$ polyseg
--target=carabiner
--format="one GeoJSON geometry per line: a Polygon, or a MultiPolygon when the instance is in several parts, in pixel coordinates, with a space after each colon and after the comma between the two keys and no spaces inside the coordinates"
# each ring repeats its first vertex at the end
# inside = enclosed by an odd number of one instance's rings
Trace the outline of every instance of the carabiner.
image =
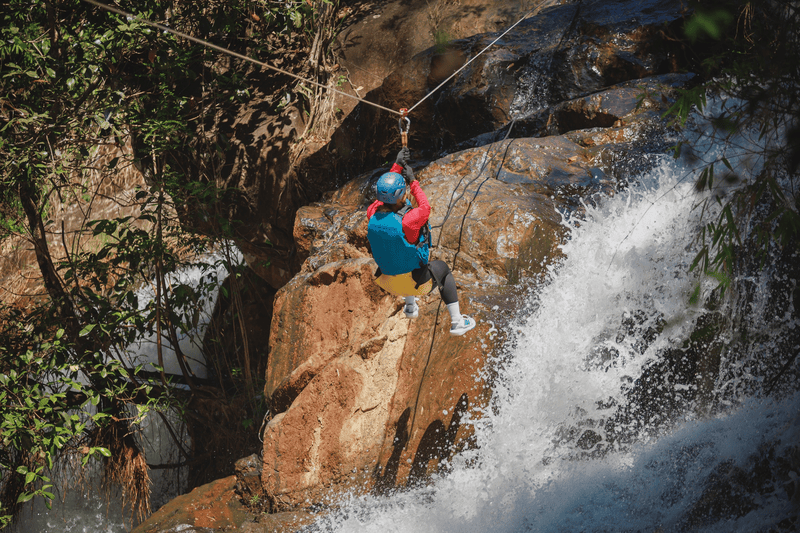
{"type": "Polygon", "coordinates": [[[402,145],[404,148],[407,147],[408,136],[408,132],[410,128],[410,120],[407,115],[408,110],[405,108],[400,109],[401,117],[398,121],[401,138],[402,145]]]}

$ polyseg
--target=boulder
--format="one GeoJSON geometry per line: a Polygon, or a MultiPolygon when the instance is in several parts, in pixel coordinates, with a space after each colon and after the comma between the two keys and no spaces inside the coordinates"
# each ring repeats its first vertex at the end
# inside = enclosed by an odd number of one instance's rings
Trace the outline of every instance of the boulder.
{"type": "Polygon", "coordinates": [[[165,533],[175,531],[211,532],[225,528],[235,529],[241,526],[247,518],[245,508],[234,496],[236,476],[232,475],[199,487],[187,494],[179,496],[162,507],[145,521],[132,530],[132,533],[165,533]]]}
{"type": "MultiPolygon", "coordinates": [[[[402,299],[383,292],[373,283],[375,267],[366,237],[366,208],[374,199],[373,184],[384,171],[392,129],[371,109],[357,107],[326,149],[305,161],[333,161],[368,165],[382,159],[382,167],[343,183],[314,203],[299,208],[292,227],[300,272],[276,294],[265,390],[272,416],[264,433],[262,487],[272,512],[309,507],[321,502],[333,502],[342,491],[377,492],[420,483],[447,465],[447,458],[472,445],[470,420],[479,417],[491,398],[491,354],[501,353],[505,339],[496,332],[520,317],[519,295],[544,279],[548,268],[560,257],[564,216],[579,216],[584,205],[598,195],[615,193],[633,173],[653,159],[642,155],[665,150],[667,129],[658,116],[669,102],[669,91],[689,78],[670,74],[670,46],[653,46],[656,29],[679,19],[674,1],[650,0],[641,24],[631,24],[629,13],[613,19],[599,1],[554,7],[522,25],[427,103],[421,120],[414,119],[413,167],[432,205],[432,258],[444,260],[453,269],[459,288],[461,310],[478,318],[478,328],[458,339],[448,335],[449,317],[436,292],[420,299],[420,318],[408,321],[402,312],[402,299]],[[587,68],[602,75],[592,76],[550,64],[567,44],[598,60],[587,68]],[[535,104],[529,83],[537,73],[551,73],[560,93],[550,90],[535,104]],[[449,155],[437,156],[439,149],[453,150],[449,155]]],[[[495,36],[483,35],[453,43],[448,56],[432,49],[420,54],[409,65],[396,70],[373,95],[383,102],[421,97],[445,75],[495,36]]]]}
{"type": "Polygon", "coordinates": [[[241,531],[247,533],[289,533],[297,531],[313,522],[313,518],[309,513],[299,512],[267,514],[255,511],[257,496],[243,503],[238,499],[236,490],[237,480],[236,476],[229,476],[196,488],[189,493],[179,496],[163,506],[135,528],[130,533],[211,533],[223,531],[241,531]]]}
{"type": "MultiPolygon", "coordinates": [[[[418,54],[387,76],[382,85],[366,95],[366,100],[394,109],[418,105],[411,114],[412,126],[409,133],[409,145],[429,158],[435,158],[477,135],[494,132],[515,119],[522,119],[561,102],[582,98],[629,81],[681,71],[683,54],[666,35],[670,28],[677,27],[682,22],[683,12],[680,0],[648,0],[636,3],[635,14],[627,0],[593,0],[550,7],[521,23],[493,46],[477,57],[498,35],[493,33],[480,34],[433,47],[418,54]],[[465,69],[428,98],[430,92],[471,59],[475,58],[465,69]]],[[[341,169],[372,168],[380,165],[397,150],[397,116],[364,104],[358,104],[336,132],[327,147],[305,160],[297,172],[313,175],[335,166],[341,169]]]]}

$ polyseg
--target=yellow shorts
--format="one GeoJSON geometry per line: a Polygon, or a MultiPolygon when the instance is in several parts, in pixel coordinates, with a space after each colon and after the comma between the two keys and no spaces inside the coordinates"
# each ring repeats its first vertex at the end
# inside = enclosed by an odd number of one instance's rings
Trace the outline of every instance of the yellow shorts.
{"type": "Polygon", "coordinates": [[[376,284],[385,290],[393,294],[400,296],[422,296],[431,292],[433,288],[433,278],[416,287],[416,283],[412,277],[412,273],[407,273],[393,276],[382,274],[375,280],[376,284]]]}

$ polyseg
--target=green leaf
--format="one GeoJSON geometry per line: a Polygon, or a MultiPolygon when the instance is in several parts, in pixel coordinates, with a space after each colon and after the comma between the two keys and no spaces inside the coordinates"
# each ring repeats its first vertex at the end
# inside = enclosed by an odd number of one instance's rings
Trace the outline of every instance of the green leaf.
{"type": "Polygon", "coordinates": [[[35,494],[34,493],[30,493],[22,492],[17,499],[17,503],[24,503],[29,501],[33,498],[35,494]]]}
{"type": "Polygon", "coordinates": [[[691,41],[696,41],[704,36],[708,36],[719,41],[724,30],[733,20],[733,15],[725,9],[720,8],[715,10],[698,9],[685,25],[684,31],[691,41]]]}

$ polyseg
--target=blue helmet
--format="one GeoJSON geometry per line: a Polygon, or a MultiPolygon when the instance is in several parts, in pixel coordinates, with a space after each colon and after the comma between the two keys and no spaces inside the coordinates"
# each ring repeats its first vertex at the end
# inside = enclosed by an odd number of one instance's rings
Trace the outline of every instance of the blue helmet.
{"type": "Polygon", "coordinates": [[[394,172],[387,172],[380,177],[376,185],[377,199],[388,204],[395,204],[404,195],[406,188],[405,180],[401,174],[394,172]]]}

